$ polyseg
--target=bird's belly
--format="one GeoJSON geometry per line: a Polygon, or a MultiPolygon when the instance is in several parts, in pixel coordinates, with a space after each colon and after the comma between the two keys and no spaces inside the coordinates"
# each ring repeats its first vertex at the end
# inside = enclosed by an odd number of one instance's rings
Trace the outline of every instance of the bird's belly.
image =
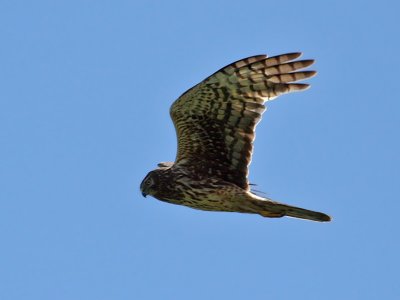
{"type": "Polygon", "coordinates": [[[213,187],[213,188],[204,189],[206,188],[198,189],[188,189],[184,191],[180,197],[171,199],[159,199],[162,201],[178,205],[182,205],[196,209],[210,211],[237,211],[237,202],[241,197],[237,190],[233,190],[228,188],[213,187]]]}

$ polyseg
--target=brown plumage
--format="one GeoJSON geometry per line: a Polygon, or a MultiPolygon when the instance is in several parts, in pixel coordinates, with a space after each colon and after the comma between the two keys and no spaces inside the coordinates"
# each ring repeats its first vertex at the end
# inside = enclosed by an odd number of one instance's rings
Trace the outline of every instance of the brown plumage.
{"type": "Polygon", "coordinates": [[[294,60],[300,57],[301,53],[290,53],[268,58],[264,55],[252,56],[233,63],[219,70],[180,96],[171,106],[170,113],[178,136],[178,150],[175,162],[159,163],[159,168],[152,171],[142,181],[140,188],[144,197],[148,194],[162,201],[203,210],[254,213],[267,217],[278,217],[287,216],[318,221],[331,221],[330,217],[325,214],[283,204],[255,195],[250,191],[248,179],[248,167],[250,163],[255,135],[255,128],[265,110],[264,103],[282,94],[307,89],[308,84],[294,82],[314,76],[316,71],[298,71],[312,65],[314,60],[294,60]]]}

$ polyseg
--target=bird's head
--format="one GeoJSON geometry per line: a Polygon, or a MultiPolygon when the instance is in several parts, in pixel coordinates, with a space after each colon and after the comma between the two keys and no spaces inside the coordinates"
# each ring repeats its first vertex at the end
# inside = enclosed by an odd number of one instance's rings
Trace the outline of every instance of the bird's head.
{"type": "Polygon", "coordinates": [[[154,171],[149,172],[143,180],[140,185],[140,189],[143,196],[144,197],[146,197],[148,195],[155,196],[153,195],[157,192],[157,188],[159,180],[159,175],[157,174],[157,170],[152,170],[154,171]]]}

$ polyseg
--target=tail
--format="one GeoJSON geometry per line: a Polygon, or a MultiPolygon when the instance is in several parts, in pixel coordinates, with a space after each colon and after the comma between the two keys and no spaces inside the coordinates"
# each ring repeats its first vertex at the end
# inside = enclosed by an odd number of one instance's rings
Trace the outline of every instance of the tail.
{"type": "Polygon", "coordinates": [[[276,202],[267,199],[262,201],[258,199],[257,203],[260,209],[258,212],[261,216],[268,217],[281,217],[285,216],[303,219],[314,221],[323,222],[327,222],[331,221],[331,217],[321,212],[318,212],[305,209],[276,202]]]}

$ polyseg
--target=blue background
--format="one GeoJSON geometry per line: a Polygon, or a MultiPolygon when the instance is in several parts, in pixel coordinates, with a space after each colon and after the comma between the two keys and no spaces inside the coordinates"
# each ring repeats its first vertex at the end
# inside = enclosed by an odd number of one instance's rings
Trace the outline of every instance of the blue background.
{"type": "Polygon", "coordinates": [[[398,299],[400,293],[399,274],[399,234],[400,154],[399,41],[398,2],[394,1],[136,1],[0,1],[0,299],[367,299],[398,299]],[[268,110],[258,128],[250,179],[272,199],[328,213],[335,219],[331,223],[323,224],[287,218],[267,219],[254,215],[204,212],[167,204],[139,195],[139,185],[143,177],[161,161],[171,161],[175,159],[176,137],[168,111],[171,104],[180,94],[226,64],[247,56],[264,53],[274,55],[302,50],[305,58],[316,58],[317,77],[308,80],[313,86],[305,92],[285,95],[268,104],[268,110]]]}

